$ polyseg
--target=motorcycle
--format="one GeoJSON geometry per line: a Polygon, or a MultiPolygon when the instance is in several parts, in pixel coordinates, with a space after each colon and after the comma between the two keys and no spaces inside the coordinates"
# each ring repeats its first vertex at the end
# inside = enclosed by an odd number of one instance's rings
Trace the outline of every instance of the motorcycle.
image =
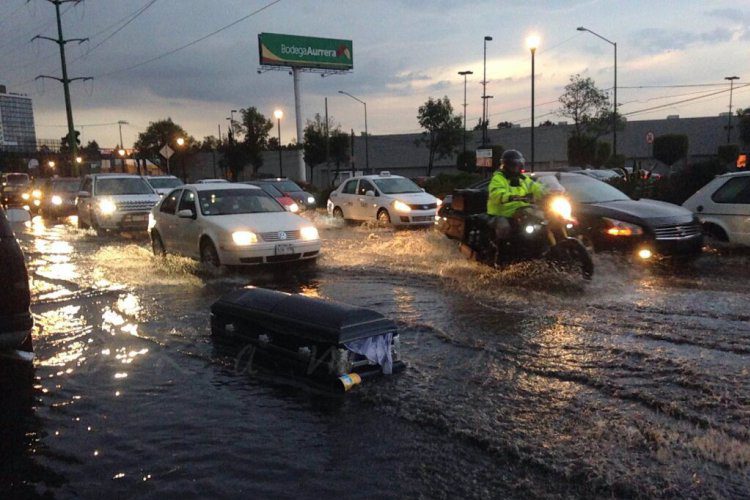
{"type": "Polygon", "coordinates": [[[485,213],[469,215],[465,218],[465,227],[460,247],[463,254],[482,263],[497,267],[515,262],[536,259],[544,259],[555,269],[566,272],[580,272],[584,279],[591,279],[594,267],[590,254],[584,245],[577,239],[569,236],[568,231],[575,223],[569,201],[563,195],[550,195],[536,203],[529,197],[520,197],[510,200],[529,202],[529,206],[519,209],[511,219],[491,216],[485,213]]]}

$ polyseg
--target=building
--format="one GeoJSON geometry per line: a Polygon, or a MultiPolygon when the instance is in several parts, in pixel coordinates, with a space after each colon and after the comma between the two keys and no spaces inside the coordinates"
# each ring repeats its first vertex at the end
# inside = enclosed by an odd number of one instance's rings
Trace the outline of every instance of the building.
{"type": "Polygon", "coordinates": [[[31,98],[22,94],[8,93],[5,86],[0,85],[0,150],[11,152],[34,153],[37,147],[32,102],[31,98]]]}

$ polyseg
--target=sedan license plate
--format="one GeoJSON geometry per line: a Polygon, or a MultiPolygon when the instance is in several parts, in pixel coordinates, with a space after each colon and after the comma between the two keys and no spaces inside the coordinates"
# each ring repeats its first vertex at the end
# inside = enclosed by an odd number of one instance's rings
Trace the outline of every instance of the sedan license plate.
{"type": "Polygon", "coordinates": [[[294,246],[291,244],[277,244],[275,247],[275,254],[278,255],[289,255],[294,253],[294,246]]]}

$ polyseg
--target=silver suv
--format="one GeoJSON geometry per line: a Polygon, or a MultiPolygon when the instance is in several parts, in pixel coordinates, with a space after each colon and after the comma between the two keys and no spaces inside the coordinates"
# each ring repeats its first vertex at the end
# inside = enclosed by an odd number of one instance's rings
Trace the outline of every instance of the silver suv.
{"type": "Polygon", "coordinates": [[[160,197],[143,177],[137,175],[121,174],[92,174],[84,177],[76,202],[78,221],[78,227],[84,229],[91,227],[95,229],[98,235],[104,235],[108,230],[117,231],[147,231],[148,219],[151,208],[159,201],[160,197]]]}

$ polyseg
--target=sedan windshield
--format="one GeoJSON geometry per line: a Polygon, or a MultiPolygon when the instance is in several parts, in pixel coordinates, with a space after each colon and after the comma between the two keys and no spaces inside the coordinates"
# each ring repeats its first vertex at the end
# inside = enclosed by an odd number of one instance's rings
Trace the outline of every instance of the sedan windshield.
{"type": "Polygon", "coordinates": [[[96,187],[96,195],[140,195],[153,194],[153,191],[147,182],[140,177],[126,178],[101,178],[97,180],[96,187]]]}
{"type": "Polygon", "coordinates": [[[598,203],[614,201],[620,201],[631,200],[628,196],[609,184],[583,175],[575,174],[561,175],[560,182],[566,190],[572,200],[581,203],[598,203]]]}
{"type": "Polygon", "coordinates": [[[78,191],[80,184],[80,180],[61,180],[57,181],[53,181],[52,184],[51,191],[56,192],[67,192],[69,193],[78,191]]]}
{"type": "Polygon", "coordinates": [[[284,180],[286,181],[281,181],[274,183],[277,188],[284,192],[299,192],[304,190],[291,180],[284,180]]]}
{"type": "Polygon", "coordinates": [[[176,178],[165,177],[163,178],[152,178],[148,180],[152,187],[156,189],[165,189],[177,187],[183,185],[183,183],[180,179],[176,178]]]}
{"type": "Polygon", "coordinates": [[[10,174],[6,176],[5,180],[8,185],[25,185],[30,183],[29,175],[25,174],[10,174]]]}
{"type": "Polygon", "coordinates": [[[395,178],[379,179],[374,179],[373,181],[383,194],[417,193],[422,192],[421,188],[411,180],[405,178],[393,177],[395,178]]]}
{"type": "Polygon", "coordinates": [[[286,210],[273,198],[260,189],[221,189],[223,190],[203,191],[198,192],[201,211],[204,216],[226,215],[256,213],[279,212],[283,212],[286,210]]]}

